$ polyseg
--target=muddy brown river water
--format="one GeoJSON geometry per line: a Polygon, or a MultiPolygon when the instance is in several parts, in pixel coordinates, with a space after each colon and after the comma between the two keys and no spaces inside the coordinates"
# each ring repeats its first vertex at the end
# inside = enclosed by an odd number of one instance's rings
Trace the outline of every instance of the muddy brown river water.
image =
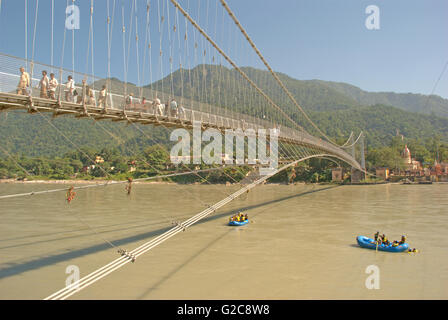
{"type": "MultiPolygon", "coordinates": [[[[179,234],[91,286],[73,295],[70,299],[448,299],[448,184],[428,185],[378,185],[372,186],[262,185],[185,231],[179,234]],[[357,247],[356,235],[372,236],[378,230],[387,234],[390,239],[398,239],[405,232],[411,246],[420,249],[419,254],[377,252],[357,247]],[[249,215],[250,223],[242,227],[227,227],[228,216],[241,209],[249,215]],[[366,268],[372,265],[378,267],[379,289],[368,289],[366,268]]],[[[197,185],[135,184],[131,195],[127,196],[123,185],[78,190],[75,200],[68,206],[64,192],[0,200],[0,299],[42,299],[64,287],[67,279],[73,273],[66,273],[68,266],[77,266],[82,277],[117,258],[116,249],[109,244],[131,250],[170,228],[173,220],[184,220],[237,190],[238,186],[197,185]]],[[[41,184],[0,184],[0,195],[57,188],[61,185],[41,184]]]]}

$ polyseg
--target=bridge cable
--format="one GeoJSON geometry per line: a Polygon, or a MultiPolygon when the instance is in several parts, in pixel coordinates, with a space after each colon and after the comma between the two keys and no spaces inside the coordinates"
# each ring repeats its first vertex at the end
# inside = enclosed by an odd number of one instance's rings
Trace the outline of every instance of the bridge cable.
{"type": "MultiPolygon", "coordinates": [[[[62,89],[63,83],[62,85],[63,66],[64,58],[65,54],[66,36],[67,31],[66,33],[67,28],[64,25],[64,31],[62,47],[61,59],[59,71],[59,84],[58,97],[58,101],[59,105],[61,103],[62,89]]],[[[66,7],[68,7],[68,1],[70,0],[66,0],[66,7]]]]}
{"type": "Polygon", "coordinates": [[[24,171],[27,175],[32,176],[34,176],[28,172],[23,166],[19,164],[9,152],[0,145],[0,150],[5,154],[15,163],[17,167],[24,171]]]}
{"type": "MultiPolygon", "coordinates": [[[[29,1],[25,0],[25,59],[27,62],[28,64],[28,17],[27,19],[28,13],[28,2],[29,1]]],[[[29,69],[28,67],[27,69],[29,69]]]]}
{"type": "MultiPolygon", "coordinates": [[[[3,195],[0,195],[0,200],[20,197],[38,195],[59,192],[66,192],[68,188],[59,188],[57,189],[51,189],[39,191],[34,191],[23,193],[3,195]]],[[[140,182],[159,179],[168,178],[179,176],[183,176],[188,175],[193,173],[188,171],[186,172],[181,172],[162,175],[134,179],[133,182],[140,182]]],[[[73,190],[80,190],[100,187],[104,187],[113,185],[129,183],[126,179],[123,181],[109,181],[105,183],[100,183],[82,186],[78,186],[73,188],[73,190]]],[[[198,173],[206,172],[218,170],[220,168],[209,168],[195,171],[198,173]]],[[[0,147],[4,153],[13,158],[13,156],[7,153],[4,149],[0,147]]],[[[21,166],[18,162],[16,162],[17,166],[22,168],[27,173],[26,169],[21,166]]],[[[33,176],[30,172],[28,176],[33,176]]]]}
{"type": "Polygon", "coordinates": [[[123,0],[122,1],[122,40],[123,56],[123,60],[124,78],[125,82],[124,87],[124,94],[125,100],[127,97],[127,75],[126,58],[125,39],[126,36],[125,33],[126,32],[124,18],[124,7],[123,0]]]}
{"type": "Polygon", "coordinates": [[[294,125],[298,127],[302,131],[306,131],[302,127],[289,117],[283,110],[252,81],[235,63],[208,35],[192,18],[179,4],[176,0],[170,0],[181,12],[190,22],[215,48],[249,83],[267,100],[270,104],[280,112],[294,125]]]}
{"type": "MultiPolygon", "coordinates": [[[[277,170],[269,176],[266,176],[261,178],[249,185],[235,192],[228,197],[214,204],[211,208],[207,209],[188,219],[159,236],[145,243],[133,250],[129,252],[130,256],[137,258],[182,231],[198,222],[217,210],[266,180],[271,176],[292,166],[301,161],[300,159],[277,170]]],[[[122,256],[73,283],[45,298],[45,300],[57,300],[55,299],[65,300],[74,294],[96,282],[132,261],[129,257],[124,257],[122,256]]]]}
{"type": "MultiPolygon", "coordinates": [[[[52,66],[54,66],[54,0],[51,0],[51,32],[50,53],[50,65],[52,66]]],[[[53,67],[51,69],[51,73],[53,73],[53,67]]]]}
{"type": "Polygon", "coordinates": [[[30,86],[32,86],[32,79],[34,68],[35,47],[36,34],[37,28],[38,15],[39,9],[39,0],[36,0],[36,7],[35,16],[33,33],[32,52],[31,68],[30,75],[30,86]]]}
{"type": "Polygon", "coordinates": [[[225,0],[220,0],[222,4],[240,30],[244,35],[262,61],[271,73],[282,89],[283,89],[294,104],[301,112],[312,126],[324,137],[331,143],[337,146],[339,146],[331,139],[322,131],[318,127],[309,117],[298,103],[277,75],[272,69],[249,36],[236,17],[231,10],[227,4],[225,0]]]}

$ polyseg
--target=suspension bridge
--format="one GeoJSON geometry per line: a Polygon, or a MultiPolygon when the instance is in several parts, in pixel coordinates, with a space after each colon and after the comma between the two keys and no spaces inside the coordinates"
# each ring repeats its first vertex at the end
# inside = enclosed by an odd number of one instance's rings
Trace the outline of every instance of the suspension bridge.
{"type": "MultiPolygon", "coordinates": [[[[121,255],[117,259],[51,295],[46,299],[66,299],[129,263],[135,262],[138,257],[193,225],[273,176],[311,158],[329,158],[346,163],[355,170],[365,173],[363,137],[362,132],[356,140],[352,132],[345,144],[339,145],[325,135],[306,113],[261,53],[225,0],[207,1],[204,7],[194,12],[189,1],[162,0],[154,1],[133,0],[129,1],[108,0],[103,12],[96,13],[94,2],[90,1],[90,22],[88,36],[75,38],[75,31],[64,28],[61,49],[61,65],[54,63],[54,24],[55,2],[45,9],[38,1],[25,0],[25,58],[0,53],[0,112],[23,112],[43,118],[75,148],[79,149],[68,136],[58,130],[48,115],[93,120],[100,125],[101,121],[124,122],[136,128],[151,141],[153,139],[140,128],[145,125],[158,126],[170,129],[183,128],[190,130],[199,122],[201,130],[212,128],[224,133],[228,130],[257,133],[261,129],[267,130],[275,128],[278,133],[278,150],[281,166],[262,176],[258,176],[236,192],[224,195],[224,199],[214,204],[204,203],[204,210],[182,222],[176,222],[171,229],[130,251],[115,247],[112,242],[107,241],[121,255]],[[39,10],[49,10],[51,14],[51,59],[45,63],[34,59],[39,48],[36,41],[40,24],[39,10]],[[76,71],[75,58],[80,50],[75,46],[82,41],[87,42],[85,72],[76,71]],[[95,18],[105,21],[107,33],[106,41],[100,46],[95,35],[95,18]],[[243,67],[249,61],[257,61],[266,69],[263,74],[253,74],[249,68],[243,67]],[[65,50],[71,33],[72,39],[71,47],[72,68],[67,68],[64,63],[65,50]],[[113,65],[122,63],[122,80],[112,78],[113,65]],[[106,70],[94,69],[97,53],[104,57],[106,70]],[[122,43],[122,62],[111,52],[122,43]],[[43,72],[55,74],[52,87],[43,72]],[[33,20],[32,37],[28,36],[28,22],[33,20]],[[121,32],[121,39],[113,41],[113,33],[121,32]],[[29,10],[34,10],[34,20],[28,18],[29,10]],[[31,41],[31,58],[27,53],[31,41]],[[130,83],[129,78],[136,79],[137,84],[130,83]],[[73,86],[69,82],[68,75],[73,79],[73,86]],[[139,31],[143,28],[143,41],[139,31]],[[24,74],[18,71],[24,67],[24,74]],[[126,22],[125,13],[130,17],[126,22]]],[[[0,201],[12,197],[33,196],[43,193],[67,191],[65,188],[0,196],[0,201]]],[[[199,174],[208,170],[224,170],[224,166],[216,165],[212,169],[194,170],[184,165],[185,171],[173,175],[199,174]]],[[[145,180],[171,176],[162,174],[145,180]]],[[[114,139],[118,138],[102,127],[114,139]]],[[[71,0],[66,6],[73,5],[71,0]]],[[[84,186],[79,189],[96,186],[84,186]]]]}

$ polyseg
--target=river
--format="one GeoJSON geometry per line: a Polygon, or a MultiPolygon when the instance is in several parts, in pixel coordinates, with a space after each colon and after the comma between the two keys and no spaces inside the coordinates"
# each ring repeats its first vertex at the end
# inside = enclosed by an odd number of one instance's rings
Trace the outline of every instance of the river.
{"type": "MultiPolygon", "coordinates": [[[[259,186],[192,227],[174,237],[89,287],[73,295],[70,299],[448,299],[448,184],[420,185],[388,185],[363,186],[295,185],[267,185],[259,186]],[[406,232],[410,246],[420,250],[418,254],[377,252],[357,247],[356,235],[372,236],[378,229],[392,239],[397,239],[406,232]],[[227,227],[228,216],[241,209],[249,215],[250,223],[242,227],[227,227]],[[366,267],[377,266],[375,274],[379,289],[368,289],[366,267]]],[[[135,184],[129,197],[121,185],[78,190],[72,204],[66,204],[64,192],[0,200],[0,299],[42,299],[64,287],[67,279],[78,268],[82,277],[118,258],[117,247],[131,250],[170,228],[174,220],[182,221],[237,190],[238,186],[204,185],[135,184]]],[[[61,185],[41,184],[6,184],[0,184],[0,195],[57,188],[61,185]]]]}

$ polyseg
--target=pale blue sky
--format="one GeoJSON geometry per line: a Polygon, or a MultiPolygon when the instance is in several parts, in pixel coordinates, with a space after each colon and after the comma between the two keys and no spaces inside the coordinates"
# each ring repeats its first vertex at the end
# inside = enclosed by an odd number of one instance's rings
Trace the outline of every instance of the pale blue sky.
{"type": "MultiPolygon", "coordinates": [[[[390,91],[429,94],[448,60],[448,0],[283,0],[228,0],[229,5],[274,69],[298,79],[318,79],[350,83],[368,91],[390,91]],[[380,10],[380,30],[368,30],[365,26],[366,15],[365,10],[368,5],[377,5],[380,10]]],[[[185,34],[183,17],[179,15],[179,24],[175,23],[175,11],[169,0],[151,0],[150,19],[151,51],[152,55],[151,64],[147,52],[146,67],[143,72],[146,13],[146,0],[136,0],[139,34],[139,61],[138,65],[133,34],[129,59],[129,81],[137,83],[137,65],[141,66],[140,81],[146,84],[150,78],[156,80],[170,71],[169,51],[173,57],[173,69],[177,69],[181,60],[186,67],[203,62],[211,63],[216,53],[202,57],[201,53],[205,49],[210,53],[210,47],[192,31],[192,26],[188,25],[189,51],[185,49],[184,38],[176,36],[185,34]],[[162,39],[163,59],[159,58],[160,35],[157,24],[164,15],[162,39]],[[169,18],[171,29],[176,24],[177,32],[167,32],[169,18]],[[199,48],[193,49],[196,41],[199,48]]],[[[261,66],[227,15],[223,15],[222,7],[214,0],[180,0],[179,4],[188,9],[191,14],[239,65],[261,66]]],[[[25,57],[24,0],[3,0],[0,15],[0,52],[25,57]]],[[[94,0],[94,58],[95,74],[104,78],[107,70],[106,0],[94,0]]],[[[122,6],[124,8],[127,36],[130,30],[131,0],[116,0],[112,46],[111,72],[113,76],[123,79],[123,53],[121,25],[122,6]]],[[[50,64],[51,0],[40,0],[35,52],[35,60],[50,64]]],[[[75,69],[84,72],[92,67],[86,65],[90,15],[90,0],[75,0],[81,11],[81,28],[75,31],[75,69]]],[[[55,0],[55,28],[54,64],[60,66],[64,31],[66,0],[55,0]]],[[[28,57],[31,59],[36,0],[28,0],[28,57]]],[[[64,67],[72,68],[72,31],[67,31],[64,61],[64,67]]],[[[446,70],[434,93],[448,98],[448,70],[446,70]]],[[[108,0],[111,7],[115,0],[108,0]]],[[[128,41],[126,37],[125,46],[127,51],[128,41]]]]}

